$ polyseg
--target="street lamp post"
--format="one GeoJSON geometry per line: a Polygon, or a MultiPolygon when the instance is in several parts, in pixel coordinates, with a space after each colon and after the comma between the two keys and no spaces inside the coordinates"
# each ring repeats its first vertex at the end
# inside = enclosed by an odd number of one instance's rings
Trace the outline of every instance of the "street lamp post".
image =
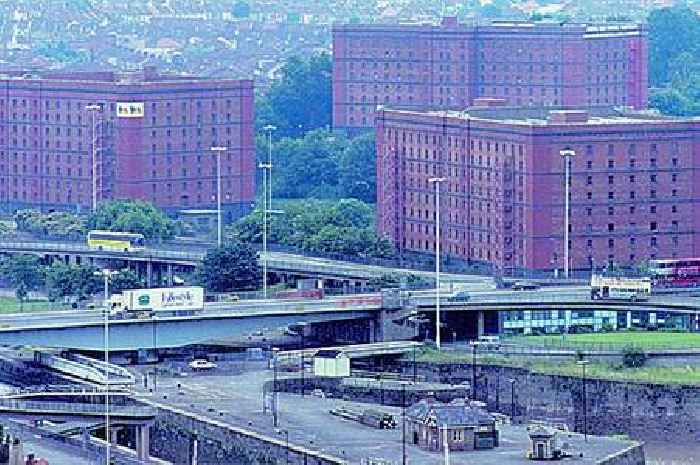
{"type": "Polygon", "coordinates": [[[93,212],[96,211],[97,205],[97,138],[96,117],[96,113],[101,112],[101,106],[95,104],[91,104],[84,107],[91,115],[91,122],[92,126],[91,130],[92,134],[92,199],[91,207],[93,212]]]}
{"type": "Polygon", "coordinates": [[[110,311],[109,304],[109,279],[118,272],[105,269],[94,273],[95,276],[104,278],[104,300],[103,304],[104,328],[104,358],[105,368],[104,372],[105,424],[106,454],[105,461],[106,465],[110,465],[111,459],[110,417],[109,380],[109,370],[106,368],[109,363],[109,315],[110,311]]]}
{"type": "Polygon", "coordinates": [[[267,184],[268,169],[270,172],[272,165],[262,163],[258,166],[263,170],[263,244],[263,298],[267,300],[267,231],[268,207],[267,184]]]}
{"type": "Polygon", "coordinates": [[[407,461],[406,446],[406,395],[405,382],[402,385],[402,465],[406,465],[407,461]]]}
{"type": "Polygon", "coordinates": [[[268,204],[268,208],[271,209],[272,207],[272,153],[272,134],[277,128],[273,125],[267,125],[263,128],[268,134],[268,155],[267,164],[269,167],[269,188],[268,192],[265,192],[265,196],[269,194],[268,204]]]}
{"type": "Polygon", "coordinates": [[[276,429],[278,426],[278,409],[277,386],[277,376],[278,354],[279,350],[276,346],[272,349],[273,353],[273,396],[272,400],[273,408],[272,407],[273,415],[273,425],[276,429]]]}
{"type": "Polygon", "coordinates": [[[221,156],[227,149],[227,147],[219,146],[212,146],[210,149],[216,157],[217,171],[217,244],[220,248],[222,244],[222,222],[221,199],[221,156]]]}
{"type": "Polygon", "coordinates": [[[564,172],[565,178],[565,194],[564,203],[565,207],[564,216],[564,278],[569,279],[569,246],[570,204],[569,195],[570,197],[570,165],[571,159],[575,154],[574,150],[566,149],[560,151],[560,155],[563,157],[565,168],[564,172]]]}
{"type": "Polygon", "coordinates": [[[511,385],[511,423],[515,424],[515,390],[516,380],[513,378],[507,380],[511,385]]]}
{"type": "Polygon", "coordinates": [[[435,259],[436,289],[436,346],[439,351],[441,347],[441,341],[440,302],[440,184],[447,179],[444,177],[435,177],[428,179],[428,182],[435,185],[435,252],[436,250],[435,259]]]}
{"type": "Polygon", "coordinates": [[[581,360],[576,363],[582,368],[582,380],[583,402],[584,424],[584,439],[587,443],[587,403],[586,368],[589,363],[589,360],[581,360]]]}
{"type": "Polygon", "coordinates": [[[476,344],[472,344],[472,379],[471,394],[472,400],[477,400],[476,393],[476,352],[477,346],[476,344]]]}

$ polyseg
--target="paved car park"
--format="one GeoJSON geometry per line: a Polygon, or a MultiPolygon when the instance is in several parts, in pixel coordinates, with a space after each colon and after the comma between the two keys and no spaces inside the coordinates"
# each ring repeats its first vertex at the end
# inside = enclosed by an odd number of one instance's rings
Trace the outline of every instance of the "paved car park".
{"type": "MultiPolygon", "coordinates": [[[[205,373],[189,373],[183,377],[160,377],[157,392],[150,394],[157,401],[202,414],[259,432],[284,438],[287,431],[291,443],[315,449],[357,463],[366,458],[380,458],[396,464],[402,463],[401,408],[369,405],[316,396],[309,393],[303,397],[299,394],[279,393],[278,428],[274,428],[271,412],[263,413],[262,383],[272,378],[272,372],[259,364],[249,366],[250,370],[226,370],[226,363],[218,363],[224,373],[217,373],[218,368],[205,373]],[[379,430],[331,415],[328,411],[341,406],[357,410],[372,407],[394,414],[399,426],[396,430],[379,430]]],[[[504,425],[500,427],[501,444],[497,449],[468,452],[452,452],[452,463],[477,463],[485,465],[516,464],[530,463],[525,457],[528,441],[525,428],[504,425]]],[[[572,434],[562,438],[576,455],[575,462],[581,464],[592,464],[604,457],[626,447],[629,443],[609,438],[590,437],[587,444],[579,434],[572,434]]],[[[408,442],[406,446],[408,464],[442,465],[444,459],[441,454],[423,451],[408,442]]]]}

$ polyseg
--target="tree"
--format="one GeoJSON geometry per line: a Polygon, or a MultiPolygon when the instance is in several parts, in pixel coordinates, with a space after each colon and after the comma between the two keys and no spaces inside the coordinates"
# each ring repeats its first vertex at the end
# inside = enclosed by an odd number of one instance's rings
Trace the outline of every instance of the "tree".
{"type": "Polygon", "coordinates": [[[653,89],[650,94],[649,105],[650,107],[655,108],[667,115],[678,116],[688,115],[691,110],[691,103],[689,100],[680,90],[671,88],[665,88],[661,89],[653,89]]]}
{"type": "Polygon", "coordinates": [[[342,135],[319,129],[311,131],[302,138],[296,139],[286,138],[275,144],[273,150],[273,160],[284,160],[284,163],[277,163],[273,172],[273,188],[276,196],[286,198],[336,198],[338,191],[338,164],[341,154],[347,145],[347,139],[342,135]]]}
{"type": "Polygon", "coordinates": [[[241,0],[234,3],[232,10],[232,15],[237,18],[245,18],[249,17],[251,12],[251,8],[249,3],[241,0]]]}
{"type": "Polygon", "coordinates": [[[623,366],[630,368],[640,368],[646,363],[647,357],[646,353],[640,348],[635,346],[630,345],[623,348],[623,366]]]}
{"type": "Polygon", "coordinates": [[[15,290],[15,294],[22,308],[24,302],[29,293],[38,289],[43,285],[45,278],[43,268],[39,258],[35,256],[22,254],[3,258],[2,264],[0,266],[0,273],[5,281],[7,281],[15,290]]]}
{"type": "Polygon", "coordinates": [[[376,157],[375,136],[373,132],[369,132],[351,140],[348,146],[341,155],[339,163],[339,171],[340,175],[339,184],[342,197],[358,199],[368,203],[376,203],[376,157]]]}
{"type": "Polygon", "coordinates": [[[253,290],[258,288],[261,281],[261,272],[257,262],[257,254],[249,244],[232,238],[220,247],[208,251],[196,273],[198,282],[207,289],[216,292],[226,292],[238,290],[253,290]]]}
{"type": "Polygon", "coordinates": [[[87,224],[89,229],[129,232],[143,234],[146,239],[155,240],[167,239],[173,237],[178,231],[177,223],[168,217],[160,210],[148,202],[129,200],[114,200],[99,204],[97,210],[88,217],[87,224]]]}
{"type": "Polygon", "coordinates": [[[332,87],[331,83],[332,69],[332,61],[330,55],[326,53],[317,53],[306,59],[295,56],[288,59],[281,70],[281,78],[273,83],[269,91],[261,104],[256,123],[258,132],[267,124],[276,125],[275,137],[298,137],[313,129],[330,127],[331,123],[332,101],[332,87]]]}
{"type": "Polygon", "coordinates": [[[650,84],[655,88],[666,84],[671,80],[670,64],[682,54],[688,53],[693,57],[693,61],[698,61],[698,45],[700,37],[700,19],[696,13],[686,6],[678,6],[653,10],[648,16],[649,32],[649,74],[650,84]]]}
{"type": "Polygon", "coordinates": [[[99,276],[94,275],[97,270],[95,267],[56,262],[46,270],[46,284],[48,289],[49,299],[53,301],[68,297],[72,297],[81,302],[102,289],[102,282],[99,276]]]}
{"type": "MultiPolygon", "coordinates": [[[[342,199],[336,202],[324,200],[306,200],[302,202],[285,202],[282,208],[285,213],[271,217],[269,241],[286,245],[308,251],[322,252],[371,257],[392,257],[395,253],[394,248],[389,240],[377,236],[374,227],[374,213],[371,207],[356,199],[342,199]]],[[[233,225],[229,228],[228,235],[239,240],[260,243],[262,239],[262,217],[261,210],[256,210],[233,225]]]]}
{"type": "Polygon", "coordinates": [[[118,293],[124,290],[133,289],[138,289],[146,287],[145,282],[137,273],[130,269],[124,268],[111,278],[110,287],[110,293],[118,293]]]}
{"type": "Polygon", "coordinates": [[[66,212],[53,212],[45,214],[35,210],[18,210],[13,217],[19,231],[30,233],[35,235],[75,239],[84,236],[86,232],[84,221],[77,216],[66,212]]]}

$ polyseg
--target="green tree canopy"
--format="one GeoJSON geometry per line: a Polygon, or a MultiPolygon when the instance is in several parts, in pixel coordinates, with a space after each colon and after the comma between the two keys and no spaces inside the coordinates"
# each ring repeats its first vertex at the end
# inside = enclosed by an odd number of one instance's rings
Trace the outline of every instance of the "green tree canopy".
{"type": "Polygon", "coordinates": [[[97,210],[89,216],[87,223],[89,229],[129,232],[143,234],[146,239],[153,240],[158,240],[171,238],[177,233],[178,227],[176,222],[171,219],[160,210],[148,202],[129,200],[114,200],[99,204],[97,210]]]}
{"type": "Polygon", "coordinates": [[[145,288],[145,282],[137,273],[130,269],[124,268],[111,277],[110,286],[110,293],[119,293],[124,290],[145,288]]]}
{"type": "Polygon", "coordinates": [[[298,137],[313,129],[331,126],[332,98],[331,78],[332,74],[332,61],[330,55],[326,53],[317,53],[308,58],[292,57],[287,60],[281,71],[281,78],[273,83],[266,96],[261,98],[256,104],[257,116],[257,129],[260,133],[265,125],[271,124],[277,127],[274,136],[279,138],[286,137],[298,137]]]}
{"type": "Polygon", "coordinates": [[[19,210],[15,213],[13,218],[17,226],[18,231],[25,232],[35,235],[75,239],[85,235],[86,229],[83,219],[73,214],[66,212],[53,212],[45,214],[35,210],[19,210]]]}
{"type": "Polygon", "coordinates": [[[6,256],[2,257],[0,264],[0,274],[3,278],[11,287],[15,289],[16,296],[21,303],[23,303],[29,292],[39,289],[44,283],[45,277],[43,267],[38,257],[31,255],[23,255],[6,256]]]}
{"type": "MultiPolygon", "coordinates": [[[[393,245],[386,239],[378,237],[374,230],[374,213],[371,207],[356,199],[342,199],[338,201],[318,200],[290,201],[281,203],[282,214],[271,216],[268,241],[310,251],[380,257],[390,257],[394,255],[393,245]]],[[[262,215],[259,209],[235,223],[229,230],[228,234],[241,240],[258,243],[262,242],[262,215]]]]}
{"type": "Polygon", "coordinates": [[[206,289],[217,292],[226,292],[240,290],[253,290],[258,288],[261,281],[261,272],[257,262],[257,252],[248,244],[236,239],[227,241],[222,247],[209,250],[196,273],[197,281],[206,289]]]}
{"type": "Polygon", "coordinates": [[[337,196],[338,188],[338,171],[339,159],[347,144],[346,137],[321,129],[311,131],[302,138],[296,139],[286,138],[273,145],[273,188],[275,197],[292,198],[333,198],[337,196]],[[284,160],[284,163],[275,163],[275,160],[284,160]]]}
{"type": "Polygon", "coordinates": [[[375,136],[373,132],[369,132],[351,140],[341,155],[339,162],[339,185],[342,197],[355,198],[367,203],[376,203],[376,157],[375,136]]]}
{"type": "Polygon", "coordinates": [[[693,62],[697,62],[699,55],[698,45],[700,41],[700,17],[691,9],[686,6],[677,6],[669,8],[655,9],[648,16],[649,34],[649,78],[651,86],[656,87],[668,84],[672,77],[671,65],[680,55],[687,53],[693,57],[693,62]]]}
{"type": "Polygon", "coordinates": [[[48,289],[49,299],[53,301],[66,297],[73,297],[80,301],[84,300],[91,295],[102,290],[102,282],[100,276],[95,276],[96,268],[91,266],[86,266],[56,262],[46,269],[46,285],[48,289]]]}
{"type": "Polygon", "coordinates": [[[250,4],[246,1],[240,0],[234,3],[232,10],[232,15],[237,18],[246,18],[250,16],[251,10],[250,4]]]}

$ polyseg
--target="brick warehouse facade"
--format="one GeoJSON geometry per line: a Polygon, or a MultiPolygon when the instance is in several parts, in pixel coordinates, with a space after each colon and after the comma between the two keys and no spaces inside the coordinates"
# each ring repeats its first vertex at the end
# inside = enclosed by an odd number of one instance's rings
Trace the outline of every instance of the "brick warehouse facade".
{"type": "Polygon", "coordinates": [[[508,274],[524,270],[563,269],[564,189],[564,162],[559,150],[569,148],[577,152],[571,162],[570,258],[572,269],[586,270],[612,261],[619,265],[640,264],[644,259],[700,256],[700,119],[674,119],[641,112],[600,108],[582,111],[486,106],[470,108],[463,112],[379,109],[377,116],[377,232],[392,238],[400,251],[433,252],[435,247],[435,194],[427,179],[438,176],[448,178],[441,186],[441,245],[443,254],[475,262],[486,262],[508,274]]]}
{"type": "Polygon", "coordinates": [[[623,105],[641,109],[647,106],[647,33],[644,26],[624,23],[599,25],[515,22],[494,22],[487,25],[459,25],[455,18],[446,18],[440,26],[421,25],[337,25],[333,30],[333,125],[337,130],[353,133],[373,126],[374,112],[378,105],[399,106],[416,109],[425,108],[461,109],[471,105],[476,97],[504,98],[512,106],[600,106],[623,105]]]}
{"type": "Polygon", "coordinates": [[[249,210],[254,198],[254,125],[253,82],[248,80],[215,80],[160,75],[151,67],[138,72],[121,74],[109,72],[46,73],[35,75],[18,73],[0,76],[0,207],[6,211],[24,208],[89,210],[92,202],[92,162],[93,116],[97,151],[97,201],[109,199],[143,199],[169,211],[185,208],[216,208],[216,160],[209,148],[216,145],[229,147],[221,158],[222,206],[229,221],[249,210]],[[92,113],[85,108],[91,104],[100,105],[101,111],[92,113]]]}

